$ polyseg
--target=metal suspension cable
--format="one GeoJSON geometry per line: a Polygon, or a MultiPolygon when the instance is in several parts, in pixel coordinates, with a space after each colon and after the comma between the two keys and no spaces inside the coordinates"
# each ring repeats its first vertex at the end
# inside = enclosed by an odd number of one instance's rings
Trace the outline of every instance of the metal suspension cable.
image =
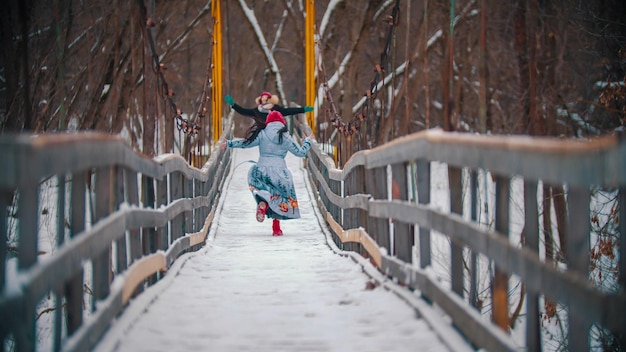
{"type": "MultiPolygon", "coordinates": [[[[321,72],[322,84],[324,91],[324,98],[329,102],[330,107],[325,110],[325,115],[333,126],[341,133],[345,136],[349,136],[359,131],[363,123],[369,116],[372,101],[377,97],[379,90],[379,82],[384,79],[393,41],[393,32],[399,21],[399,8],[400,0],[396,0],[392,13],[386,21],[389,25],[385,46],[380,56],[380,63],[375,66],[375,73],[365,94],[366,100],[347,123],[344,121],[337,111],[329,86],[328,81],[323,60],[319,66],[321,72]]],[[[321,45],[318,41],[315,45],[321,45]]],[[[321,47],[318,51],[321,53],[321,47]]]]}
{"type": "MultiPolygon", "coordinates": [[[[160,62],[159,54],[157,54],[153,36],[150,29],[155,25],[153,19],[148,17],[146,7],[143,0],[137,0],[139,7],[142,23],[143,23],[151,52],[152,59],[154,63],[154,69],[157,76],[157,79],[165,95],[165,100],[168,107],[172,112],[174,116],[178,130],[191,135],[197,135],[201,127],[196,122],[188,120],[182,117],[182,111],[178,109],[173,99],[174,93],[172,89],[170,89],[163,73],[165,69],[165,65],[160,62]]],[[[197,115],[201,117],[205,115],[197,115]]]]}

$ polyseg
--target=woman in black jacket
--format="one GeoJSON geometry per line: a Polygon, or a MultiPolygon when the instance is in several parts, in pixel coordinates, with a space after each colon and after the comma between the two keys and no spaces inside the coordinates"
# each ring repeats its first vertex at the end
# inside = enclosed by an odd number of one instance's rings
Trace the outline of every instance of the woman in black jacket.
{"type": "Polygon", "coordinates": [[[247,140],[253,140],[256,136],[265,126],[267,115],[272,111],[278,111],[284,116],[299,114],[313,111],[313,108],[309,106],[290,108],[278,105],[279,101],[278,96],[272,94],[268,92],[262,92],[255,100],[257,107],[253,108],[245,108],[235,103],[232,97],[228,94],[225,98],[225,101],[237,112],[242,115],[250,117],[254,120],[254,123],[246,133],[245,138],[247,140]]]}

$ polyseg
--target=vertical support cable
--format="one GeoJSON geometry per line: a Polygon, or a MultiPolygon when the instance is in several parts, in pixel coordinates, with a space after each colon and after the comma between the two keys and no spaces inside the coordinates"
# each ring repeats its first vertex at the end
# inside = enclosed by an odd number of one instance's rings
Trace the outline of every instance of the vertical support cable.
{"type": "Polygon", "coordinates": [[[212,135],[214,144],[220,138],[222,130],[222,60],[223,62],[222,52],[221,14],[220,1],[211,1],[211,10],[214,21],[213,28],[213,55],[212,76],[213,80],[211,89],[212,95],[212,109],[213,131],[212,135]]]}
{"type": "MultiPolygon", "coordinates": [[[[314,72],[315,68],[315,46],[314,35],[315,21],[314,0],[306,0],[305,35],[305,73],[306,95],[305,101],[307,106],[315,106],[315,76],[314,72]]],[[[314,112],[307,115],[307,122],[315,135],[316,132],[315,117],[314,112]]]]}

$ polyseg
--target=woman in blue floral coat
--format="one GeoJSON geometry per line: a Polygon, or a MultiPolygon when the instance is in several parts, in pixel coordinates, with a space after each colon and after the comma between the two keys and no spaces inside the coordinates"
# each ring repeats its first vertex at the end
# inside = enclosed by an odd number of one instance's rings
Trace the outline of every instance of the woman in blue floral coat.
{"type": "Polygon", "coordinates": [[[259,158],[256,164],[251,167],[248,174],[248,183],[257,204],[256,220],[260,222],[264,221],[265,217],[273,218],[273,236],[279,236],[283,234],[280,228],[280,220],[296,219],[300,217],[300,213],[292,175],[286,165],[285,158],[289,151],[297,157],[305,157],[311,146],[311,141],[309,137],[305,137],[302,146],[298,145],[288,133],[284,117],[279,111],[271,111],[267,116],[265,127],[256,134],[245,139],[241,138],[226,141],[226,145],[230,148],[246,148],[259,147],[259,158]]]}

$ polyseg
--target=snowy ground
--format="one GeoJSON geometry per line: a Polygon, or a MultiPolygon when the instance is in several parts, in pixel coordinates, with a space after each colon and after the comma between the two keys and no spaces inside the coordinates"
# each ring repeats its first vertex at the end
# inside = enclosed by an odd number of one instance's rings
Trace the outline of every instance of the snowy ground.
{"type": "Polygon", "coordinates": [[[318,209],[311,198],[310,187],[305,178],[301,160],[289,155],[286,162],[294,175],[302,219],[282,221],[283,237],[271,237],[271,221],[255,222],[255,204],[247,187],[246,176],[251,164],[244,161],[258,159],[258,148],[244,150],[233,150],[233,170],[226,182],[217,213],[205,247],[198,252],[184,255],[175,263],[163,280],[136,298],[112,326],[95,351],[360,351],[439,351],[468,349],[450,329],[444,330],[444,342],[424,320],[417,317],[416,311],[396,294],[380,286],[370,290],[367,285],[373,281],[358,264],[327,241],[328,230],[320,226],[318,209]]]}

